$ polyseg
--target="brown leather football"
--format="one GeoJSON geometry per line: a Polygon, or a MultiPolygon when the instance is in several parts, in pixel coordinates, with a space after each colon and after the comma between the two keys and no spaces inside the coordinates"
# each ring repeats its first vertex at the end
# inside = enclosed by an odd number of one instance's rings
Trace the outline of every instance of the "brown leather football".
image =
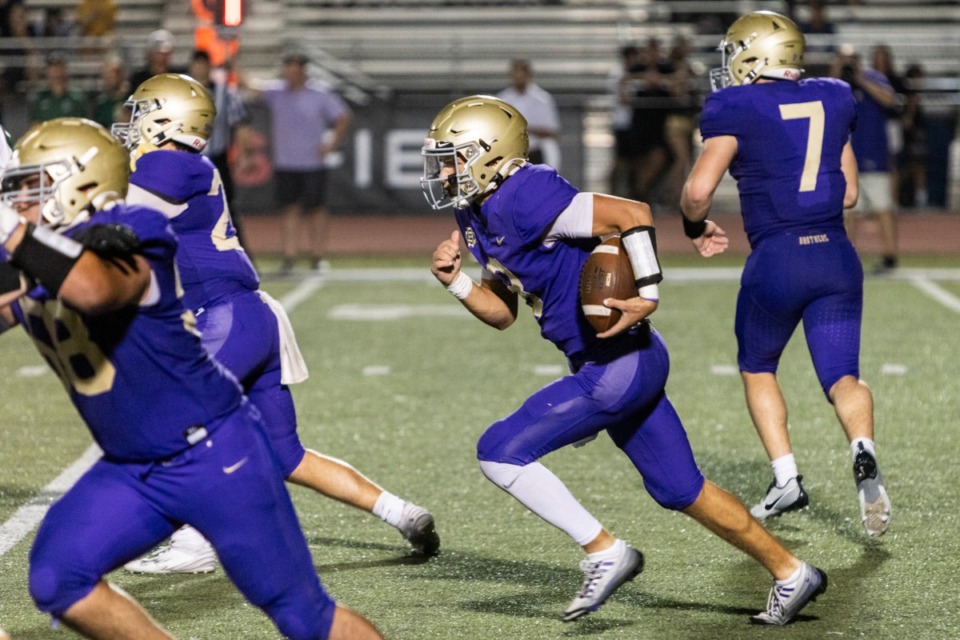
{"type": "Polygon", "coordinates": [[[638,296],[638,291],[630,261],[621,245],[619,236],[614,236],[603,242],[594,249],[582,268],[579,283],[579,293],[581,308],[588,321],[598,333],[604,332],[616,323],[621,315],[621,311],[603,306],[603,299],[612,298],[624,300],[638,296]]]}

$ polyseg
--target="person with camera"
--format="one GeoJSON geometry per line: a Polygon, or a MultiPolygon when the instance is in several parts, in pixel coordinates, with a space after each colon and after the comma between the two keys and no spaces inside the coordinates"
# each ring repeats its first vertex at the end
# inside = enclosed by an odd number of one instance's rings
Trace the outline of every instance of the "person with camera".
{"type": "Polygon", "coordinates": [[[896,268],[898,263],[897,231],[893,208],[893,193],[889,139],[887,125],[888,111],[897,108],[898,100],[888,77],[877,69],[863,67],[860,57],[850,44],[840,46],[831,74],[849,84],[856,103],[857,125],[851,136],[853,150],[859,167],[860,195],[857,206],[845,212],[845,224],[849,238],[855,243],[860,219],[875,217],[878,221],[882,245],[882,256],[873,273],[882,274],[896,268]]]}

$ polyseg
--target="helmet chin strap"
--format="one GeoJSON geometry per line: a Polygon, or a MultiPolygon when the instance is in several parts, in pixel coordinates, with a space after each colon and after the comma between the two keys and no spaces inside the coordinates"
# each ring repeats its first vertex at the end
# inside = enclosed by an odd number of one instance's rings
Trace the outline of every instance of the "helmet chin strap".
{"type": "Polygon", "coordinates": [[[500,186],[503,182],[520,168],[528,163],[527,159],[518,158],[514,158],[505,163],[491,179],[483,193],[487,195],[500,186]]]}

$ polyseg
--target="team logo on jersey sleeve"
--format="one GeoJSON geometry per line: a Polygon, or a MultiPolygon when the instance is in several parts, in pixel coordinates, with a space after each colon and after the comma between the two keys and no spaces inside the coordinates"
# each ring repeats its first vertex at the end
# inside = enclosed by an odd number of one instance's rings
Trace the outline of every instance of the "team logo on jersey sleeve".
{"type": "Polygon", "coordinates": [[[467,227],[464,234],[465,240],[468,247],[471,248],[475,247],[477,243],[476,235],[472,227],[467,227]]]}

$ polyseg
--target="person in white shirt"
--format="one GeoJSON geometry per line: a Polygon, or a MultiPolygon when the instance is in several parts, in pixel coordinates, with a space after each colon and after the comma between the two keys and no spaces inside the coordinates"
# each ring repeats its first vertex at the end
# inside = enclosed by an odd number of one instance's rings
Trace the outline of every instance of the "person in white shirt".
{"type": "Polygon", "coordinates": [[[557,139],[560,127],[559,116],[555,101],[552,95],[532,81],[533,75],[532,66],[528,60],[521,58],[511,60],[509,71],[511,85],[498,93],[497,97],[515,107],[527,119],[530,146],[529,151],[529,161],[535,164],[548,164],[559,170],[560,166],[560,154],[557,139]]]}

